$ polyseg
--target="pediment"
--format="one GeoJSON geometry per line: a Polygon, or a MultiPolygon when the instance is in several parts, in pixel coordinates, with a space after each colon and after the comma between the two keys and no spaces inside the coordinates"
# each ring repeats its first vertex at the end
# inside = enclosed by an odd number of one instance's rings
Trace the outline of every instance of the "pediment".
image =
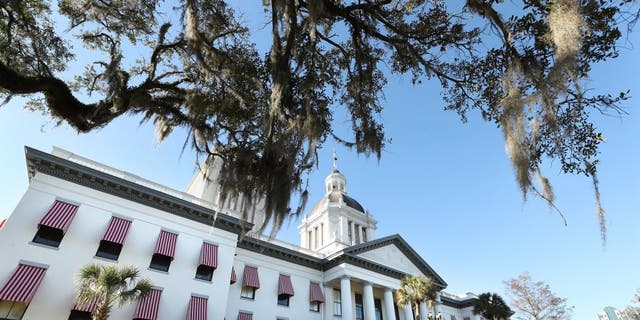
{"type": "Polygon", "coordinates": [[[428,277],[433,278],[440,287],[445,288],[447,284],[427,263],[416,251],[411,248],[401,236],[395,235],[386,237],[367,242],[345,249],[345,253],[399,271],[408,275],[422,275],[428,277]]]}
{"type": "Polygon", "coordinates": [[[403,272],[408,274],[417,275],[422,274],[422,271],[394,244],[390,244],[385,246],[357,254],[357,256],[371,261],[403,272]]]}

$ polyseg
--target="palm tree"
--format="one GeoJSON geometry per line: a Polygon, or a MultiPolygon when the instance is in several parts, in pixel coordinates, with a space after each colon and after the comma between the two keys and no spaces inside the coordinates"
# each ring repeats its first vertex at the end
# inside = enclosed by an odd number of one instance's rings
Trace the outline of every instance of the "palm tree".
{"type": "Polygon", "coordinates": [[[119,269],[114,266],[105,266],[97,264],[90,264],[81,269],[78,276],[79,288],[76,298],[77,303],[81,305],[88,305],[95,301],[96,307],[92,314],[92,320],[105,320],[109,317],[112,307],[116,305],[121,306],[129,302],[137,301],[146,295],[152,287],[150,281],[146,279],[138,280],[139,276],[139,271],[133,267],[124,267],[119,269]]]}
{"type": "Polygon", "coordinates": [[[428,303],[431,308],[435,301],[437,293],[436,285],[432,279],[422,276],[410,275],[412,276],[407,276],[402,279],[400,287],[396,292],[396,302],[399,307],[403,307],[409,304],[413,307],[415,317],[419,316],[419,304],[424,301],[428,303]]]}
{"type": "Polygon", "coordinates": [[[486,319],[491,320],[505,320],[510,318],[514,313],[505,302],[499,295],[495,293],[491,293],[487,292],[479,295],[473,310],[474,316],[479,314],[486,319]]]}

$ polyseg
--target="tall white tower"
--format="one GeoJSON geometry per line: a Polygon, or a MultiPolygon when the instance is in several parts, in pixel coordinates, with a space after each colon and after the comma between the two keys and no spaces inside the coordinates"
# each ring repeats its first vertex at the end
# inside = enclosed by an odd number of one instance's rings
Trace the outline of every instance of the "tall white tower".
{"type": "MultiPolygon", "coordinates": [[[[243,194],[223,197],[222,193],[222,189],[218,182],[218,178],[222,169],[223,161],[219,158],[208,157],[195,174],[187,188],[186,192],[205,201],[210,208],[219,212],[233,216],[237,218],[241,218],[244,209],[243,205],[243,194]]],[[[260,198],[255,200],[253,205],[247,209],[248,217],[248,221],[254,224],[253,230],[257,230],[262,224],[264,220],[264,199],[260,198]]]]}
{"type": "Polygon", "coordinates": [[[347,247],[369,241],[374,239],[377,222],[363,207],[358,201],[347,195],[346,188],[347,182],[346,178],[337,168],[337,159],[334,150],[334,160],[332,172],[325,178],[325,195],[304,218],[298,227],[300,238],[300,245],[306,249],[326,254],[330,254],[347,247]]]}

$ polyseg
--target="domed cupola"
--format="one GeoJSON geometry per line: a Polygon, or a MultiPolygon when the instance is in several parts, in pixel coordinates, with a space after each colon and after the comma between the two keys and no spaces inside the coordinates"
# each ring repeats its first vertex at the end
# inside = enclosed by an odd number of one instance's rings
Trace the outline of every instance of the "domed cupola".
{"type": "Polygon", "coordinates": [[[325,195],[304,218],[298,228],[301,236],[301,246],[309,250],[321,252],[327,254],[340,250],[346,247],[368,241],[373,240],[377,222],[364,208],[358,201],[346,194],[346,178],[337,168],[337,158],[334,150],[333,168],[330,174],[325,178],[325,195]]]}
{"type": "Polygon", "coordinates": [[[326,192],[327,194],[335,191],[342,192],[342,193],[346,192],[346,178],[336,167],[335,160],[334,162],[334,167],[331,173],[327,176],[325,180],[326,192]]]}

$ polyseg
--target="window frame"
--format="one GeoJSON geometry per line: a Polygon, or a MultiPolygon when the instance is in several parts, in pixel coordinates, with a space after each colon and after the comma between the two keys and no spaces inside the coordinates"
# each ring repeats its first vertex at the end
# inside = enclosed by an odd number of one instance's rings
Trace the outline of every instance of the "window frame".
{"type": "Polygon", "coordinates": [[[247,286],[243,286],[241,289],[240,297],[243,299],[251,300],[255,300],[255,298],[256,288],[254,287],[247,286]]]}
{"type": "Polygon", "coordinates": [[[314,312],[320,312],[321,302],[317,301],[310,301],[309,306],[309,311],[314,312]]]}
{"type": "Polygon", "coordinates": [[[172,259],[171,257],[164,255],[156,253],[152,255],[152,257],[151,261],[149,265],[149,269],[151,270],[168,273],[171,265],[172,259]],[[164,265],[161,263],[166,263],[166,270],[163,268],[157,267],[164,265]]]}
{"type": "Polygon", "coordinates": [[[215,268],[206,265],[201,264],[199,264],[196,270],[195,279],[201,280],[203,281],[212,282],[213,275],[215,270],[215,268]],[[206,274],[203,272],[200,271],[206,271],[206,274]]]}
{"type": "Polygon", "coordinates": [[[34,243],[40,244],[46,246],[54,248],[59,248],[60,245],[64,237],[64,233],[63,230],[43,225],[40,225],[32,241],[34,243]],[[56,239],[51,238],[56,237],[56,239]],[[57,238],[59,236],[59,241],[57,238]]]}
{"type": "Polygon", "coordinates": [[[342,316],[342,312],[341,295],[341,290],[337,289],[334,289],[333,296],[334,306],[333,315],[336,316],[342,316]]]}
{"type": "MultiPolygon", "coordinates": [[[[4,300],[0,300],[0,303],[8,304],[9,307],[6,311],[8,312],[5,314],[0,314],[0,319],[17,320],[21,320],[23,319],[25,314],[28,307],[28,305],[21,302],[10,301],[4,300]],[[24,307],[21,314],[16,318],[10,318],[8,317],[12,315],[11,312],[15,306],[24,307]]],[[[0,309],[1,312],[3,310],[1,309],[0,309]]],[[[2,306],[1,304],[0,307],[2,306]]]]}
{"type": "Polygon", "coordinates": [[[104,240],[101,240],[98,248],[96,252],[95,257],[98,257],[110,260],[117,261],[118,261],[120,255],[122,250],[123,245],[118,243],[104,240]],[[103,246],[112,246],[111,249],[114,249],[113,252],[105,251],[100,249],[104,249],[103,246]]]}
{"type": "Polygon", "coordinates": [[[290,301],[291,295],[285,294],[279,294],[277,297],[277,305],[280,306],[285,307],[289,307],[290,305],[290,301]]]}

